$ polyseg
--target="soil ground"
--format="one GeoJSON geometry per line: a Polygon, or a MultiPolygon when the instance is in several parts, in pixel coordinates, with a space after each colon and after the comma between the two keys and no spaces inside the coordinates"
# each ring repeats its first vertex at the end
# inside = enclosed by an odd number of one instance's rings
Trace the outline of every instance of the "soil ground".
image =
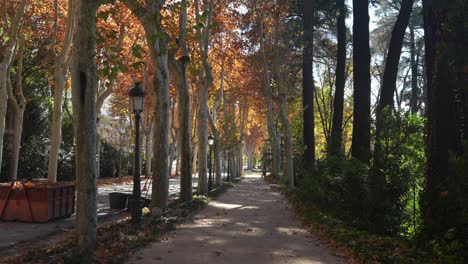
{"type": "Polygon", "coordinates": [[[247,175],[237,186],[230,189],[215,201],[211,202],[208,206],[186,223],[177,227],[176,231],[168,234],[165,238],[137,252],[128,262],[133,263],[208,264],[212,263],[221,264],[270,264],[283,263],[288,264],[329,263],[345,263],[345,260],[339,257],[332,251],[323,245],[302,227],[301,223],[294,213],[291,206],[279,192],[264,180],[260,178],[260,174],[247,175]]]}
{"type": "MultiPolygon", "coordinates": [[[[2,258],[14,255],[23,252],[29,248],[44,247],[51,245],[64,238],[66,234],[74,229],[75,219],[75,213],[71,217],[63,219],[58,219],[45,223],[28,223],[15,221],[9,222],[0,220],[0,263],[2,262],[2,258]]],[[[132,177],[124,177],[122,181],[118,179],[102,179],[98,180],[97,210],[99,225],[106,224],[123,218],[129,215],[126,211],[110,209],[109,202],[109,192],[118,192],[131,193],[133,188],[132,177]]],[[[171,200],[177,197],[180,189],[179,187],[180,183],[179,177],[171,177],[169,186],[170,198],[171,200]]],[[[149,198],[151,197],[151,182],[142,177],[141,181],[142,195],[149,198]],[[146,182],[147,188],[144,188],[146,182]]],[[[198,179],[194,176],[194,188],[198,179]]]]}

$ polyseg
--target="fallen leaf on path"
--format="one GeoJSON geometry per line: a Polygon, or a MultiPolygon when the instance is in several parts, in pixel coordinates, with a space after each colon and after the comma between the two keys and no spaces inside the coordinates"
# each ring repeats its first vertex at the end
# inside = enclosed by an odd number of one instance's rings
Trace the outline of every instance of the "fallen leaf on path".
{"type": "Polygon", "coordinates": [[[254,230],[250,228],[245,231],[249,232],[253,232],[254,230]]]}
{"type": "Polygon", "coordinates": [[[163,259],[159,256],[155,256],[151,258],[154,260],[158,260],[159,261],[163,259]]]}
{"type": "Polygon", "coordinates": [[[222,252],[218,251],[216,251],[214,252],[216,256],[221,256],[222,254],[222,252]]]}

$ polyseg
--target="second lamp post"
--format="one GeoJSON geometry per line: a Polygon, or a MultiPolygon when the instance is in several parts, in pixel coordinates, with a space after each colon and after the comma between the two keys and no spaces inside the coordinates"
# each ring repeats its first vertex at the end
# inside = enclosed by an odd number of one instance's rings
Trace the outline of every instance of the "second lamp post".
{"type": "Polygon", "coordinates": [[[145,90],[141,87],[139,82],[136,82],[129,92],[131,106],[135,115],[135,149],[134,153],[135,157],[134,169],[133,188],[132,200],[130,201],[132,204],[131,218],[132,224],[135,229],[141,229],[142,227],[141,189],[140,182],[140,130],[139,132],[140,124],[140,115],[143,110],[144,104],[145,90]]]}
{"type": "Polygon", "coordinates": [[[214,137],[211,133],[208,137],[209,153],[209,165],[208,163],[209,169],[209,175],[208,186],[208,190],[211,191],[212,189],[212,177],[213,179],[212,170],[212,147],[214,144],[214,137]]]}

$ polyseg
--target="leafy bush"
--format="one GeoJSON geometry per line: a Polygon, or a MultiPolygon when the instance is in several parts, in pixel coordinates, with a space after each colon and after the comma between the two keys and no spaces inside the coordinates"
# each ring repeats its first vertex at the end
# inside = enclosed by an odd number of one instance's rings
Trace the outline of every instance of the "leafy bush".
{"type": "Polygon", "coordinates": [[[373,224],[374,232],[392,235],[401,233],[406,235],[413,234],[419,224],[419,208],[414,206],[419,196],[422,186],[425,169],[424,118],[406,113],[395,113],[384,109],[381,122],[380,136],[375,143],[376,147],[369,181],[371,189],[370,220],[373,224]]]}
{"type": "Polygon", "coordinates": [[[125,176],[131,174],[133,162],[133,154],[127,153],[116,148],[111,144],[105,141],[106,140],[101,140],[100,157],[100,175],[102,178],[119,177],[119,169],[122,169],[122,175],[125,176]],[[119,168],[119,159],[121,162],[121,168],[119,168]]]}
{"type": "Polygon", "coordinates": [[[396,235],[414,236],[418,230],[421,222],[418,201],[420,192],[423,187],[423,179],[425,168],[424,137],[424,118],[403,114],[389,116],[385,122],[386,128],[382,133],[381,139],[384,150],[379,158],[383,165],[377,170],[370,166],[353,159],[347,160],[340,157],[328,157],[327,159],[318,161],[314,171],[297,170],[298,186],[298,195],[303,199],[312,201],[321,208],[358,228],[368,230],[372,232],[396,235]],[[375,189],[375,177],[380,177],[384,181],[375,189]]]}

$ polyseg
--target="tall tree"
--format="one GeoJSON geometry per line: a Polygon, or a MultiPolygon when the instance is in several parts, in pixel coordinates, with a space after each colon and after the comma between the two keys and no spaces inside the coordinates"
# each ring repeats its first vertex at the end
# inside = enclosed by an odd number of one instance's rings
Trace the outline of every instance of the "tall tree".
{"type": "Polygon", "coordinates": [[[168,134],[169,122],[169,81],[168,58],[168,37],[162,24],[162,9],[166,0],[148,0],[145,6],[139,0],[123,0],[124,3],[140,21],[144,29],[147,43],[150,53],[151,61],[156,70],[152,82],[152,86],[155,93],[155,100],[154,113],[155,123],[154,144],[152,202],[152,207],[163,209],[167,207],[169,195],[169,168],[168,164],[169,148],[169,138],[168,134]]]}
{"type": "Polygon", "coordinates": [[[467,187],[466,171],[457,171],[454,167],[454,162],[466,161],[467,149],[462,147],[468,138],[468,92],[466,72],[466,23],[465,11],[468,7],[466,1],[446,0],[448,1],[424,0],[423,5],[427,77],[428,99],[427,112],[428,118],[427,129],[427,169],[426,186],[423,198],[423,217],[425,233],[432,237],[442,236],[450,229],[455,228],[459,234],[467,235],[465,230],[468,224],[466,216],[467,208],[466,200],[460,199],[462,195],[466,195],[467,187]]]}
{"type": "Polygon", "coordinates": [[[281,164],[281,156],[280,139],[278,133],[276,129],[274,115],[274,110],[273,91],[271,85],[271,81],[266,52],[266,48],[264,28],[264,18],[262,14],[259,14],[259,30],[260,48],[262,56],[263,66],[264,84],[267,106],[267,122],[269,141],[271,145],[272,155],[272,166],[271,173],[273,177],[278,178],[280,170],[281,164]]]}
{"type": "Polygon", "coordinates": [[[342,155],[343,153],[342,141],[343,133],[343,113],[345,80],[346,62],[346,25],[345,23],[346,13],[344,0],[336,0],[337,18],[337,57],[335,91],[333,105],[333,116],[331,136],[329,151],[330,156],[342,155]]]}
{"type": "Polygon", "coordinates": [[[170,63],[171,69],[174,73],[174,77],[178,90],[178,115],[179,128],[180,130],[178,134],[179,138],[180,146],[180,197],[182,201],[190,201],[192,198],[192,176],[191,149],[190,140],[191,128],[190,107],[190,96],[189,85],[187,77],[187,68],[190,61],[189,53],[186,41],[187,9],[187,0],[182,0],[180,7],[179,26],[179,34],[177,42],[180,53],[180,57],[176,58],[175,55],[176,50],[173,50],[170,54],[170,63]]]}
{"type": "MultiPolygon", "coordinates": [[[[292,144],[291,125],[288,117],[286,100],[288,91],[287,90],[284,78],[283,66],[280,62],[280,51],[281,47],[280,42],[280,23],[283,17],[282,14],[282,10],[284,7],[280,4],[276,5],[275,24],[275,50],[274,48],[275,82],[278,87],[279,107],[281,123],[282,124],[284,139],[284,158],[285,162],[284,167],[284,176],[288,183],[288,187],[291,191],[294,187],[294,176],[293,157],[292,144]]],[[[310,161],[309,165],[313,164],[315,157],[314,159],[310,161]]],[[[311,149],[315,152],[315,146],[311,149]]],[[[313,137],[313,129],[312,131],[312,135],[308,135],[313,137]]],[[[312,85],[312,91],[313,89],[313,83],[312,85]]]]}
{"type": "MultiPolygon", "coordinates": [[[[1,165],[3,156],[3,141],[5,129],[5,119],[7,110],[8,92],[8,79],[9,69],[12,61],[14,57],[15,50],[18,43],[18,34],[20,29],[21,23],[27,2],[27,0],[22,0],[17,7],[16,13],[14,17],[11,22],[10,27],[6,26],[8,37],[8,41],[6,45],[5,49],[3,53],[3,58],[0,63],[0,169],[1,165]]],[[[6,1],[4,1],[3,4],[6,12],[6,1]]],[[[9,25],[8,21],[5,21],[5,25],[9,25]]]]}
{"type": "Polygon", "coordinates": [[[303,111],[303,140],[305,148],[304,155],[304,162],[308,167],[313,168],[315,161],[315,144],[314,121],[314,90],[313,67],[313,40],[314,28],[313,24],[314,10],[314,1],[303,0],[303,36],[304,40],[303,61],[303,111]]]}
{"type": "Polygon", "coordinates": [[[97,11],[100,1],[94,0],[82,0],[76,2],[76,25],[81,25],[75,27],[74,32],[73,44],[74,50],[72,57],[71,71],[72,89],[72,99],[76,145],[76,177],[77,197],[76,230],[78,237],[78,243],[81,249],[85,253],[89,253],[96,243],[97,232],[97,202],[96,197],[97,193],[96,174],[96,107],[97,75],[95,59],[96,41],[96,23],[97,11]]]}
{"type": "Polygon", "coordinates": [[[385,177],[388,172],[382,171],[386,163],[387,156],[384,152],[384,147],[382,141],[382,135],[393,125],[389,121],[392,114],[393,106],[393,96],[396,91],[396,85],[401,52],[406,28],[408,24],[413,4],[413,0],[403,0],[401,4],[400,11],[395,24],[392,30],[390,41],[386,58],[382,87],[376,113],[376,122],[375,145],[373,171],[370,177],[371,190],[373,203],[373,208],[370,208],[375,225],[373,227],[376,232],[384,232],[386,227],[384,223],[385,221],[385,210],[388,210],[388,203],[385,201],[389,199],[390,194],[386,193],[386,187],[387,183],[385,177]]]}
{"type": "Polygon", "coordinates": [[[410,49],[411,83],[411,90],[410,109],[412,114],[416,114],[418,112],[419,104],[420,99],[419,98],[420,91],[418,83],[418,77],[419,73],[418,69],[419,59],[419,52],[416,48],[415,31],[415,19],[411,19],[409,26],[410,32],[410,49]]]}
{"type": "Polygon", "coordinates": [[[199,0],[195,0],[195,11],[196,21],[198,26],[196,28],[199,42],[198,44],[202,65],[199,75],[198,92],[198,117],[197,121],[198,157],[198,192],[201,194],[207,194],[208,190],[207,179],[207,142],[208,120],[208,90],[211,86],[213,82],[213,78],[212,67],[208,58],[211,23],[212,21],[214,5],[214,0],[203,0],[203,12],[199,13],[201,9],[199,0]]]}
{"type": "Polygon", "coordinates": [[[353,0],[353,56],[354,106],[353,131],[352,136],[352,156],[364,163],[368,163],[370,158],[370,94],[371,90],[370,83],[370,55],[369,32],[369,0],[353,0]]]}
{"type": "Polygon", "coordinates": [[[8,90],[10,106],[12,106],[13,114],[14,126],[13,137],[12,154],[10,168],[10,179],[15,180],[17,179],[19,157],[20,151],[21,141],[23,126],[24,113],[26,106],[26,99],[23,93],[23,73],[24,51],[25,41],[23,38],[20,42],[17,52],[17,59],[16,80],[15,89],[14,89],[8,74],[8,90]]]}
{"type": "MultiPolygon", "coordinates": [[[[393,96],[395,92],[399,65],[400,65],[400,57],[406,29],[407,28],[412,10],[414,0],[403,0],[401,3],[400,11],[395,24],[392,30],[390,41],[386,58],[383,80],[377,112],[377,117],[378,119],[381,112],[385,107],[393,108],[393,96]]],[[[379,124],[379,120],[377,120],[377,125],[379,124]]]]}
{"type": "Polygon", "coordinates": [[[53,102],[52,121],[50,143],[49,161],[48,166],[48,182],[56,182],[57,178],[57,170],[59,155],[60,145],[62,141],[62,110],[63,94],[67,79],[68,66],[68,59],[73,37],[74,13],[73,6],[75,5],[73,0],[68,0],[68,6],[65,35],[65,36],[61,50],[58,54],[55,49],[55,43],[58,34],[59,14],[59,5],[58,0],[55,0],[54,4],[55,14],[53,43],[52,44],[52,53],[54,57],[54,91],[53,95],[54,99],[53,102]]]}

